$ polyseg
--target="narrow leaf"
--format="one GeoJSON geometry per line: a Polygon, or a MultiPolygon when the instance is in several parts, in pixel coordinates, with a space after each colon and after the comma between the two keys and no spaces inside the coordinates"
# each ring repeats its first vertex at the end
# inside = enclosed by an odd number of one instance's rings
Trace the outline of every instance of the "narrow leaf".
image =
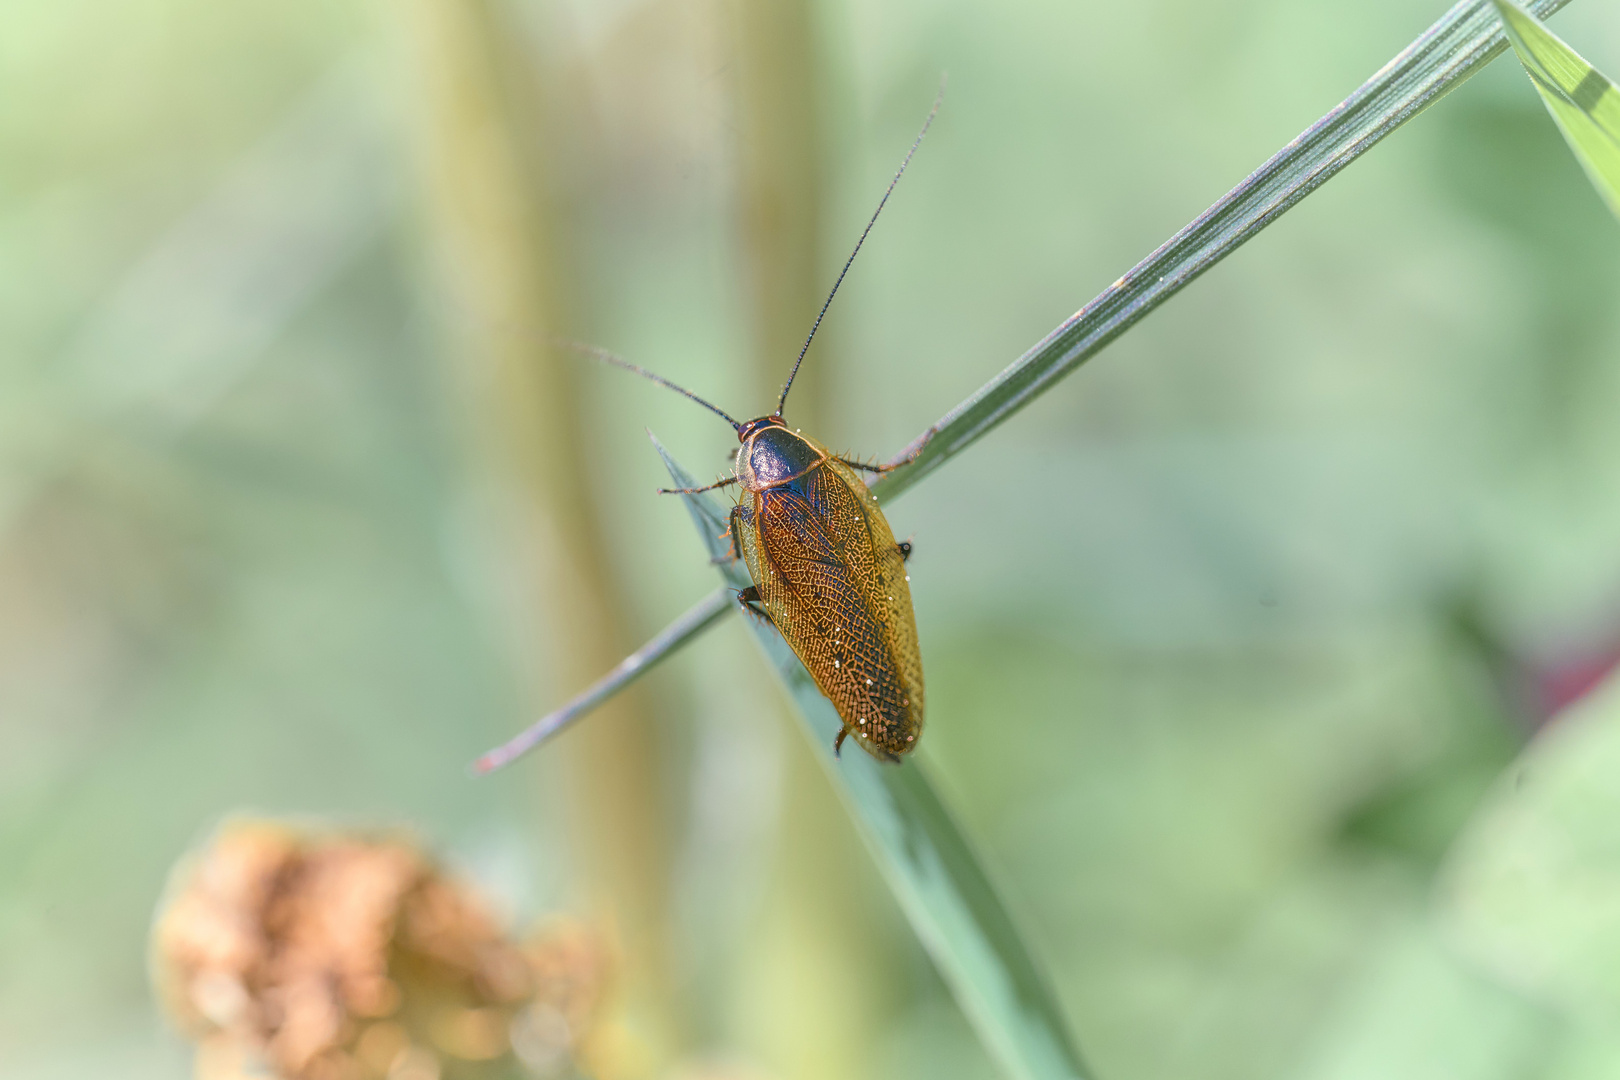
{"type": "Polygon", "coordinates": [[[504,767],[557,734],[647,672],[666,655],[706,628],[733,608],[734,598],[730,590],[723,588],[714,591],[662,630],[651,640],[621,661],[604,677],[560,708],[545,716],[506,743],[485,753],[471,766],[474,774],[485,774],[504,767]]]}
{"type": "Polygon", "coordinates": [[[1567,142],[1590,179],[1616,216],[1620,216],[1620,94],[1611,82],[1512,0],[1494,0],[1515,52],[1567,142]]]}
{"type": "MultiPolygon", "coordinates": [[[[880,499],[892,498],[1036,399],[1146,315],[1276,219],[1375,144],[1508,48],[1491,0],[1462,0],[1344,101],[1049,335],[913,442],[906,453],[921,450],[914,462],[884,475],[873,486],[880,499]]],[[[1568,0],[1537,0],[1529,9],[1544,19],[1568,0]]]]}
{"type": "MultiPolygon", "coordinates": [[[[1059,1005],[989,877],[918,761],[911,757],[898,765],[883,764],[853,747],[840,758],[833,757],[833,741],[843,723],[779,633],[761,620],[753,620],[755,637],[798,707],[796,714],[913,927],[984,1044],[1008,1076],[1022,1080],[1077,1080],[1087,1074],[1067,1033],[1059,1005]]],[[[728,584],[739,588],[751,584],[740,561],[729,560],[728,517],[705,495],[686,495],[685,501],[708,551],[728,584]]],[[[677,488],[698,486],[654,439],[677,488]]]]}

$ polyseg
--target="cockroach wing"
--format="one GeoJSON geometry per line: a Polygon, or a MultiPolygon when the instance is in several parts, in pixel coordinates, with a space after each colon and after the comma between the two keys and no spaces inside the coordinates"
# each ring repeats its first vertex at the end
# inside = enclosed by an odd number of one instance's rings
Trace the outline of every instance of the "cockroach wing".
{"type": "Polygon", "coordinates": [[[843,489],[855,496],[867,523],[875,556],[874,576],[867,578],[867,591],[874,609],[883,612],[890,648],[903,685],[908,689],[905,699],[912,714],[912,728],[907,731],[913,738],[907,745],[912,748],[920,737],[924,712],[924,683],[919,641],[906,564],[890,527],[865,479],[841,462],[829,459],[827,465],[843,482],[843,489]]]}
{"type": "Polygon", "coordinates": [[[743,553],[765,609],[826,696],[833,702],[851,735],[878,757],[894,757],[912,749],[921,730],[923,707],[921,667],[905,569],[890,530],[864,484],[847,468],[829,458],[792,482],[754,493],[741,533],[743,553]]]}

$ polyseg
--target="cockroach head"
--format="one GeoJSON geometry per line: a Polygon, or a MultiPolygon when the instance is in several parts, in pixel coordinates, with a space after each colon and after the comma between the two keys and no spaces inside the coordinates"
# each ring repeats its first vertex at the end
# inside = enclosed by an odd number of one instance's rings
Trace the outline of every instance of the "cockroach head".
{"type": "Polygon", "coordinates": [[[778,414],[772,414],[754,419],[739,425],[737,429],[739,442],[744,444],[754,435],[760,431],[770,427],[786,427],[786,421],[778,414]]]}

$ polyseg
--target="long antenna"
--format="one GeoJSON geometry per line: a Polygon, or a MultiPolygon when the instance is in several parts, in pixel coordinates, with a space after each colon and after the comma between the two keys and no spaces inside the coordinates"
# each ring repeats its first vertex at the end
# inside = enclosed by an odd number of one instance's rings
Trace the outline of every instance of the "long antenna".
{"type": "Polygon", "coordinates": [[[932,107],[924,123],[868,223],[863,230],[851,254],[846,261],[832,289],[820,310],[801,350],[780,396],[774,415],[781,417],[786,398],[809,347],[830,305],[861,247],[932,123],[942,103],[947,80],[942,76],[940,86],[932,107]]]}
{"type": "Polygon", "coordinates": [[[742,425],[722,410],[694,393],[669,380],[600,347],[570,340],[554,339],[554,344],[581,353],[599,361],[623,368],[668,388],[694,401],[725,419],[736,430],[740,430],[742,425]]]}

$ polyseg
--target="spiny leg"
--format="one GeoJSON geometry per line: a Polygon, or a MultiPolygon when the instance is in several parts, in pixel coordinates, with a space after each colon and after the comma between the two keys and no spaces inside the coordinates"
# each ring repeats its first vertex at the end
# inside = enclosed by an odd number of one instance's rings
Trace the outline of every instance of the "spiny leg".
{"type": "Polygon", "coordinates": [[[739,518],[744,512],[742,505],[736,505],[728,516],[728,524],[726,530],[716,535],[716,539],[727,541],[728,549],[725,554],[710,558],[710,564],[715,566],[728,565],[742,559],[742,548],[739,530],[739,518]]]}
{"type": "Polygon", "coordinates": [[[751,515],[744,505],[740,504],[734,506],[728,517],[728,526],[727,533],[721,536],[729,536],[730,550],[725,557],[710,561],[717,564],[735,562],[743,558],[743,548],[741,530],[744,524],[751,524],[751,515]]]}
{"type": "Polygon", "coordinates": [[[918,459],[938,432],[938,426],[934,424],[919,439],[911,450],[903,456],[892,461],[884,467],[884,471],[910,464],[918,459]]]}
{"type": "Polygon", "coordinates": [[[912,463],[920,456],[937,432],[937,427],[931,427],[918,441],[913,449],[901,457],[884,464],[872,464],[849,458],[838,456],[834,458],[849,467],[863,471],[882,474],[912,463]]]}
{"type": "Polygon", "coordinates": [[[762,602],[756,586],[751,585],[737,592],[738,601],[745,611],[767,623],[772,623],[771,616],[760,606],[762,602]]]}
{"type": "Polygon", "coordinates": [[[732,476],[703,487],[675,489],[657,489],[658,494],[695,494],[710,491],[737,483],[737,478],[732,476]]]}
{"type": "Polygon", "coordinates": [[[737,561],[741,558],[740,549],[737,543],[737,539],[732,528],[728,527],[727,530],[716,535],[715,539],[727,541],[728,550],[723,554],[709,559],[710,565],[717,566],[728,565],[737,561]]]}

